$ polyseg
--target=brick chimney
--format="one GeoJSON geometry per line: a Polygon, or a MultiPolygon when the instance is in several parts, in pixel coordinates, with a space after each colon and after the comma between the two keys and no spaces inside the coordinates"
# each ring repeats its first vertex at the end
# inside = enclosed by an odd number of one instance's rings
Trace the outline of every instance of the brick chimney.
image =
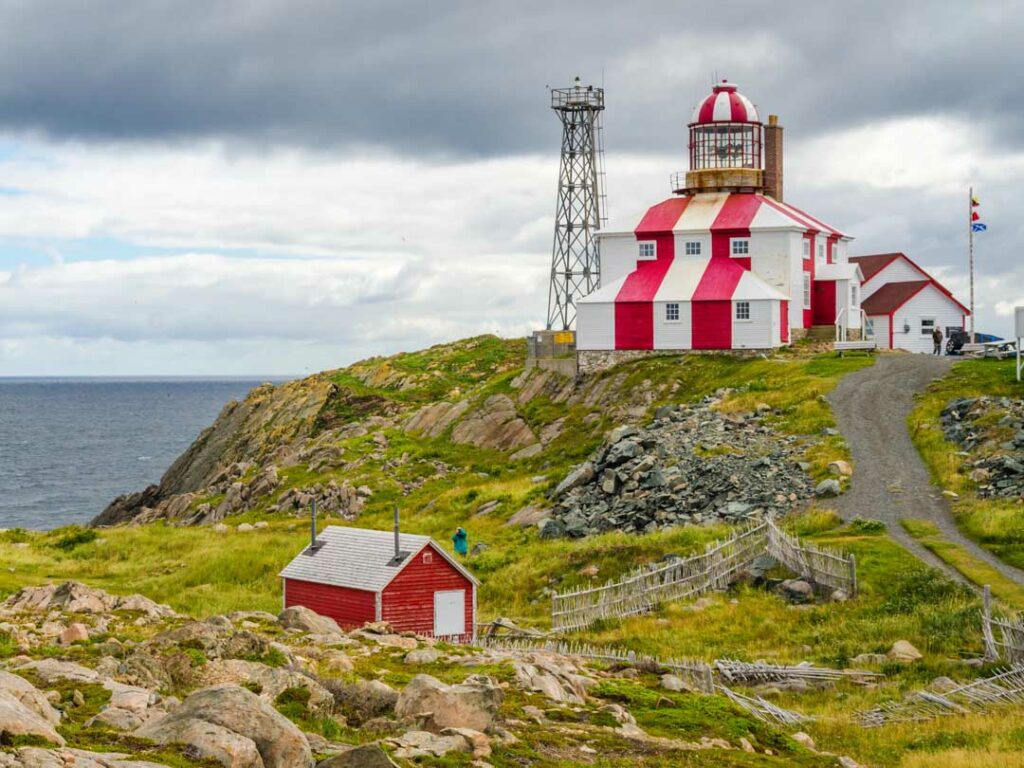
{"type": "Polygon", "coordinates": [[[769,115],[767,124],[764,128],[764,176],[763,189],[764,193],[781,202],[783,198],[783,127],[778,124],[778,115],[769,115]]]}

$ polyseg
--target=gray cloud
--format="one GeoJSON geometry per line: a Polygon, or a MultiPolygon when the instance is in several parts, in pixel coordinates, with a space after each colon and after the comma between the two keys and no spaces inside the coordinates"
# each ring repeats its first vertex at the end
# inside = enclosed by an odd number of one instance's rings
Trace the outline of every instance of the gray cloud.
{"type": "Polygon", "coordinates": [[[331,0],[225,2],[25,0],[0,6],[0,127],[40,130],[54,137],[171,141],[221,135],[331,149],[373,144],[403,152],[482,156],[552,149],[556,130],[542,85],[565,85],[577,74],[607,83],[609,143],[620,151],[673,151],[681,147],[682,127],[715,71],[738,81],[763,110],[778,111],[806,135],[884,117],[917,114],[969,115],[996,128],[1002,141],[1019,142],[1018,117],[1024,96],[1020,77],[1022,15],[1014,2],[803,2],[763,4],[744,2],[537,2],[354,3],[331,0]]]}

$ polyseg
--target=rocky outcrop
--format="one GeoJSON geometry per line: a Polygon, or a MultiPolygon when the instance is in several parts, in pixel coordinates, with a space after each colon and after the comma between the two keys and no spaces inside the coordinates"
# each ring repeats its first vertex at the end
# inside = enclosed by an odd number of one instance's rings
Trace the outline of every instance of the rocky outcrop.
{"type": "Polygon", "coordinates": [[[342,630],[334,619],[318,614],[304,606],[293,606],[283,610],[278,617],[278,621],[284,629],[296,629],[304,632],[321,635],[342,635],[342,630]]]}
{"type": "Polygon", "coordinates": [[[452,431],[451,440],[456,443],[473,445],[480,448],[513,451],[537,442],[537,438],[523,419],[518,414],[514,403],[507,395],[494,395],[456,424],[452,431]]]}
{"type": "Polygon", "coordinates": [[[299,729],[264,700],[247,689],[234,685],[219,685],[198,691],[187,698],[175,712],[143,726],[135,735],[163,744],[179,743],[188,745],[199,756],[216,760],[230,768],[304,768],[314,765],[308,742],[299,729]]]}
{"type": "Polygon", "coordinates": [[[114,752],[98,753],[77,749],[46,749],[34,747],[24,747],[9,753],[5,752],[0,753],[0,768],[84,768],[166,768],[163,764],[146,761],[133,760],[129,754],[114,752]]]}
{"type": "Polygon", "coordinates": [[[577,537],[612,530],[642,533],[682,523],[739,522],[764,513],[784,513],[812,494],[811,480],[798,462],[805,447],[798,438],[779,434],[763,422],[763,415],[770,410],[766,405],[753,414],[723,413],[715,408],[724,392],[694,405],[665,406],[657,410],[654,421],[644,428],[624,424],[611,432],[607,441],[587,460],[570,472],[558,485],[551,496],[557,502],[540,533],[546,538],[563,535],[577,537]]]}
{"type": "Polygon", "coordinates": [[[139,595],[120,596],[111,594],[75,581],[69,581],[58,585],[51,584],[23,588],[0,604],[0,614],[41,613],[56,611],[72,613],[107,614],[118,610],[137,611],[153,618],[173,618],[179,615],[170,608],[139,595]]]}
{"type": "Polygon", "coordinates": [[[412,679],[399,695],[395,708],[395,714],[401,718],[409,718],[417,722],[424,729],[438,733],[445,728],[467,728],[479,731],[485,730],[492,722],[504,697],[502,689],[492,678],[481,675],[469,676],[463,683],[449,686],[429,675],[421,674],[412,679]]]}
{"type": "Polygon", "coordinates": [[[418,434],[432,438],[440,437],[452,424],[465,414],[470,405],[469,400],[463,400],[456,403],[442,401],[425,406],[419,410],[406,422],[404,429],[407,434],[418,434]]]}
{"type": "Polygon", "coordinates": [[[946,439],[959,445],[970,456],[961,468],[977,486],[978,496],[990,498],[1024,499],[1024,399],[980,397],[952,401],[941,413],[941,425],[946,439]]]}
{"type": "Polygon", "coordinates": [[[52,708],[44,695],[26,680],[16,675],[0,672],[0,743],[10,743],[10,739],[20,737],[37,737],[53,744],[64,745],[64,740],[55,729],[60,720],[60,714],[52,708]]]}
{"type": "Polygon", "coordinates": [[[321,411],[337,387],[325,376],[315,376],[277,386],[266,384],[254,388],[243,401],[228,403],[213,424],[201,433],[194,443],[170,467],[157,485],[136,493],[127,494],[116,499],[92,521],[92,525],[114,525],[128,522],[147,509],[157,508],[163,501],[178,495],[193,493],[217,484],[218,477],[235,464],[268,456],[283,445],[310,436],[321,411]]]}

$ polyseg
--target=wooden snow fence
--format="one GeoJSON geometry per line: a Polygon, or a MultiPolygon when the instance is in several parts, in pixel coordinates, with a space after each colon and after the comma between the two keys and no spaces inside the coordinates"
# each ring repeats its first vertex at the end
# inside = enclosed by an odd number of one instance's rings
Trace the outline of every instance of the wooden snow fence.
{"type": "Polygon", "coordinates": [[[724,685],[718,685],[717,690],[721,692],[734,703],[750,713],[758,719],[764,722],[772,722],[784,725],[797,725],[813,720],[813,718],[795,711],[779,707],[759,696],[748,696],[732,690],[724,685]]]}
{"type": "Polygon", "coordinates": [[[517,653],[549,653],[576,658],[600,660],[612,663],[663,669],[675,674],[697,691],[708,694],[715,693],[714,673],[711,666],[701,661],[674,658],[666,659],[606,646],[595,646],[583,643],[525,638],[494,637],[483,640],[485,647],[517,653]]]}
{"type": "Polygon", "coordinates": [[[1024,666],[1016,666],[943,693],[921,690],[914,692],[901,701],[884,703],[870,710],[859,713],[858,718],[862,727],[877,727],[892,723],[928,720],[943,716],[989,711],[992,707],[1024,704],[1024,666]]]}
{"type": "Polygon", "coordinates": [[[1001,660],[1015,665],[1024,663],[1024,619],[1019,615],[1013,618],[998,618],[993,616],[992,611],[990,586],[984,585],[982,624],[986,660],[991,661],[1001,660]]]}
{"type": "Polygon", "coordinates": [[[880,673],[858,670],[843,670],[819,667],[806,663],[795,665],[778,665],[761,662],[748,663],[730,659],[717,659],[713,664],[722,678],[732,683],[753,684],[780,682],[786,683],[799,681],[814,685],[828,684],[845,678],[856,683],[866,683],[874,678],[881,677],[880,673]]]}
{"type": "Polygon", "coordinates": [[[653,567],[641,567],[620,579],[595,588],[585,588],[554,594],[552,598],[552,630],[564,632],[583,629],[602,619],[622,618],[649,612],[661,603],[695,597],[713,591],[725,590],[760,554],[767,553],[791,570],[816,584],[844,590],[851,597],[857,593],[856,566],[854,556],[834,553],[805,542],[782,531],[771,517],[761,522],[739,530],[727,539],[708,544],[703,553],[684,558],[677,558],[653,567]]]}

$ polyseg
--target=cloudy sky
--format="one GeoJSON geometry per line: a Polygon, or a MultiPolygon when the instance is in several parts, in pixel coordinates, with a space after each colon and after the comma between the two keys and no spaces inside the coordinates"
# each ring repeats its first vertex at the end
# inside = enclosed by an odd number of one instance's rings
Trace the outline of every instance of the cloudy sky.
{"type": "Polygon", "coordinates": [[[966,193],[974,183],[990,231],[977,237],[979,330],[1009,333],[1013,304],[1024,304],[1023,226],[1016,205],[1024,175],[1024,6],[1019,2],[602,2],[365,2],[284,0],[120,1],[7,0],[0,4],[0,375],[298,374],[486,331],[517,336],[543,324],[560,137],[545,87],[570,85],[574,76],[606,86],[605,132],[611,224],[631,227],[645,207],[667,196],[669,173],[685,168],[685,123],[715,74],[737,82],[763,113],[778,113],[786,129],[786,199],[854,235],[853,253],[905,250],[966,299],[966,193]]]}

